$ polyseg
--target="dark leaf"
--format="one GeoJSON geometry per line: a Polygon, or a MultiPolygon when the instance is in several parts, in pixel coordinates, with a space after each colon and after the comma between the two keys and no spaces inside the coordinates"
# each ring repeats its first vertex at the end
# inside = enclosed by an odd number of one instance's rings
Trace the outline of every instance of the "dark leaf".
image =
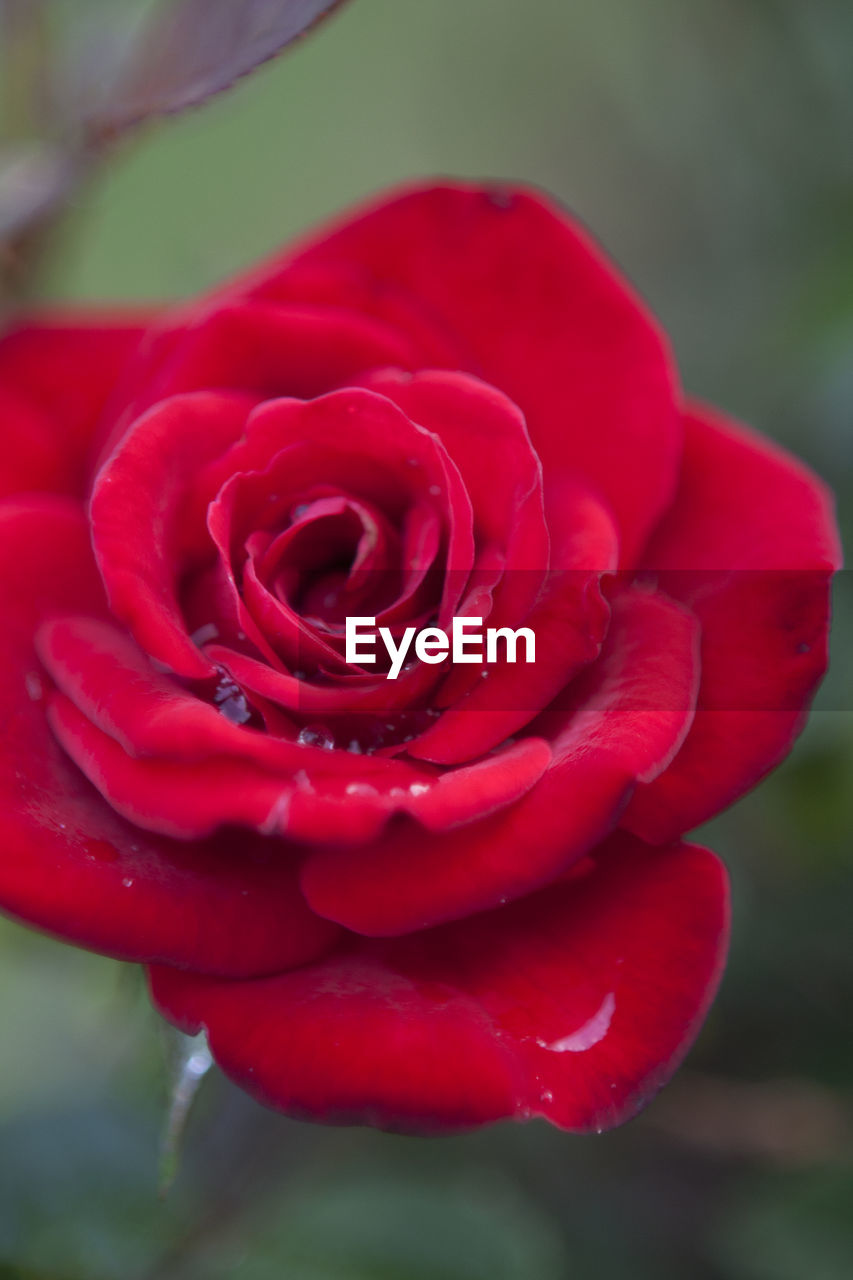
{"type": "Polygon", "coordinates": [[[341,4],[344,0],[163,0],[150,20],[142,26],[112,81],[111,89],[88,123],[96,135],[111,136],[150,117],[180,112],[222,91],[280,52],[341,4]]]}

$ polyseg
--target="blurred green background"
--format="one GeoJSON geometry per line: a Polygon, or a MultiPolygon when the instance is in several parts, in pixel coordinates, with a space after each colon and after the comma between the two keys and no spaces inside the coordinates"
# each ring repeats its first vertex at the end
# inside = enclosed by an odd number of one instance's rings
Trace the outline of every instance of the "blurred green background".
{"type": "MultiPolygon", "coordinates": [[[[133,971],[0,923],[0,1280],[212,1280],[231,1275],[253,1280],[610,1280],[848,1280],[853,1273],[853,946],[853,592],[842,574],[837,597],[833,672],[793,757],[762,788],[700,834],[726,857],[735,880],[735,944],[720,997],[687,1066],[639,1120],[600,1138],[569,1137],[543,1125],[505,1126],[463,1139],[421,1140],[295,1125],[258,1108],[217,1076],[207,1078],[189,1126],[181,1175],[165,1204],[156,1199],[157,1146],[167,1088],[159,1032],[133,971]]],[[[844,0],[356,0],[293,52],[206,108],[144,135],[81,197],[43,286],[47,298],[157,299],[192,293],[271,250],[293,233],[384,184],[435,173],[524,179],[554,191],[587,222],[645,294],[673,337],[687,389],[754,423],[801,454],[837,487],[849,545],[853,450],[853,5],[844,0]]],[[[69,19],[98,11],[96,0],[63,0],[69,19]]]]}

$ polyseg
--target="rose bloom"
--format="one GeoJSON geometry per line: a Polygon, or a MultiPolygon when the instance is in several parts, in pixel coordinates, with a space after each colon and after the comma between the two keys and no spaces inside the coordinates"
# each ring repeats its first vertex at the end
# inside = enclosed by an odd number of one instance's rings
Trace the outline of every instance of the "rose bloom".
{"type": "Polygon", "coordinates": [[[261,1101],[301,1117],[434,1132],[539,1115],[568,1130],[600,1130],[632,1116],[669,1077],[695,1037],[720,979],[728,932],[727,877],[715,854],[679,838],[744,793],[788,753],[826,664],[829,577],[840,559],[830,497],[821,482],[782,449],[712,410],[683,401],[667,344],[643,306],[584,231],[542,195],[515,190],[447,185],[392,194],[201,300],[150,315],[98,312],[25,318],[0,341],[0,405],[4,438],[0,531],[2,740],[0,902],[11,915],[78,945],[148,966],[156,1008],[188,1034],[204,1028],[222,1070],[261,1101]],[[394,634],[467,616],[536,633],[536,663],[480,667],[407,661],[399,676],[344,661],[344,621],[370,615],[394,634]]]}

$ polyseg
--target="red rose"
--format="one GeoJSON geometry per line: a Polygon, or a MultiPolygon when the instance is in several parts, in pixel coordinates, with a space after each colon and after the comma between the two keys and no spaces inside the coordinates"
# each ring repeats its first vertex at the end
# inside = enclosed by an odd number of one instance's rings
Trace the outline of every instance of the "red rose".
{"type": "Polygon", "coordinates": [[[185,1031],[205,1028],[224,1071],[265,1102],[316,1119],[438,1130],[539,1114],[568,1129],[604,1128],[632,1115],[671,1073],[698,1029],[720,976],[727,931],[726,874],[713,854],[678,838],[742,794],[787,754],[825,667],[829,576],[839,557],[829,495],[817,479],[777,447],[707,409],[683,405],[663,337],[597,248],[560,210],[531,193],[449,187],[412,191],[372,207],[208,298],[157,317],[44,319],[23,324],[0,343],[5,482],[0,528],[3,741],[1,901],[10,913],[83,946],[150,965],[154,1000],[185,1031]],[[344,661],[343,619],[371,615],[393,635],[467,616],[536,633],[536,662],[482,666],[407,662],[398,678],[344,661]]]}

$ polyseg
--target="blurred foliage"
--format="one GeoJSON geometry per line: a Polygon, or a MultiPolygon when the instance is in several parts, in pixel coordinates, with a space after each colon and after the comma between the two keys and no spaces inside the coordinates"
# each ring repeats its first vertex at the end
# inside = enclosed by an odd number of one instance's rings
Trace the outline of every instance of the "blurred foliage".
{"type": "MultiPolygon", "coordinates": [[[[156,1197],[157,1153],[167,1091],[155,1024],[131,971],[39,938],[10,923],[0,926],[3,1067],[0,1086],[0,1280],[216,1280],[220,1276],[298,1280],[552,1280],[631,1276],[635,1280],[837,1280],[852,1275],[853,958],[849,923],[853,894],[853,586],[843,573],[837,589],[834,668],[794,755],[762,788],[699,834],[728,859],[735,885],[735,944],[721,995],[688,1065],[639,1121],[597,1139],[575,1139],[538,1124],[434,1142],[298,1125],[262,1111],[215,1074],[205,1081],[189,1124],[184,1165],[165,1205],[156,1197]]],[[[163,299],[196,291],[274,249],[287,237],[375,188],[428,173],[519,178],[549,188],[580,214],[634,278],[673,337],[687,388],[750,420],[801,454],[836,486],[848,541],[853,493],[853,99],[853,5],[839,0],[535,0],[523,6],[510,0],[356,0],[293,55],[200,112],[141,135],[105,178],[82,191],[41,286],[46,298],[163,299]]],[[[115,0],[61,0],[66,20],[96,26],[115,0]]]]}

